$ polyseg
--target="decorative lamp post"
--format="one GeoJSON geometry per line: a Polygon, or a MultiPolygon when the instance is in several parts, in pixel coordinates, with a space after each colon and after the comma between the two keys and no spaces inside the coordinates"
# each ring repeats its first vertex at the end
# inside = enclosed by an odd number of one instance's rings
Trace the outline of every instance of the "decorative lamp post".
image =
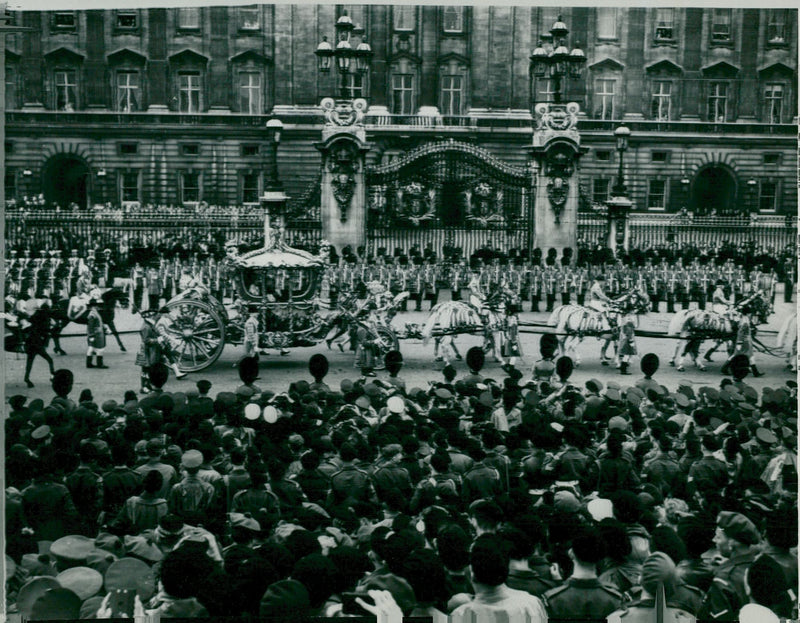
{"type": "Polygon", "coordinates": [[[549,37],[553,42],[545,45],[541,40],[530,56],[531,70],[535,77],[551,79],[553,83],[553,91],[554,103],[558,104],[562,103],[562,88],[569,78],[578,78],[586,61],[586,56],[580,48],[576,47],[570,51],[567,45],[568,29],[560,15],[550,31],[549,37]]]}
{"type": "Polygon", "coordinates": [[[357,72],[364,74],[368,71],[373,54],[370,46],[364,39],[355,49],[351,43],[351,34],[355,27],[350,17],[345,12],[337,21],[335,25],[336,37],[336,44],[335,48],[327,41],[327,37],[323,37],[323,41],[318,45],[315,53],[318,58],[318,68],[321,73],[329,73],[333,58],[335,59],[337,69],[340,75],[340,95],[342,99],[348,99],[348,91],[347,76],[350,72],[354,60],[357,72]]]}
{"type": "Polygon", "coordinates": [[[614,252],[620,242],[626,252],[629,246],[629,232],[628,215],[632,207],[632,202],[628,196],[623,174],[623,164],[624,152],[628,149],[631,132],[627,126],[619,125],[614,132],[619,163],[617,180],[612,188],[612,196],[607,200],[608,216],[608,247],[614,252]]]}
{"type": "Polygon", "coordinates": [[[261,201],[265,211],[264,223],[265,247],[271,247],[272,229],[270,221],[271,216],[276,216],[276,227],[280,236],[283,226],[282,220],[285,203],[288,198],[283,191],[283,187],[278,176],[277,154],[283,128],[283,124],[277,117],[268,121],[266,125],[270,147],[271,161],[268,178],[261,201]]]}

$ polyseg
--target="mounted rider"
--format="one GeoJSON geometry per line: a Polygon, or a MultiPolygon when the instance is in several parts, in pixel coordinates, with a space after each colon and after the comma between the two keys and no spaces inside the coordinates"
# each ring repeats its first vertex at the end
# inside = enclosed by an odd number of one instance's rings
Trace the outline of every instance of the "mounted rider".
{"type": "Polygon", "coordinates": [[[733,300],[728,298],[725,293],[724,288],[726,284],[724,280],[716,280],[715,289],[712,296],[712,310],[720,315],[724,315],[730,311],[733,305],[733,300]]]}
{"type": "Polygon", "coordinates": [[[594,277],[592,285],[589,291],[589,299],[588,306],[604,314],[608,311],[609,304],[613,302],[611,298],[607,296],[604,290],[604,284],[605,278],[603,274],[599,274],[594,277]]]}
{"type": "Polygon", "coordinates": [[[88,304],[90,299],[97,288],[97,285],[93,281],[92,271],[88,265],[80,261],[78,265],[78,278],[76,284],[76,291],[75,296],[71,297],[68,305],[67,314],[70,319],[74,319],[81,316],[88,308],[88,304]]]}

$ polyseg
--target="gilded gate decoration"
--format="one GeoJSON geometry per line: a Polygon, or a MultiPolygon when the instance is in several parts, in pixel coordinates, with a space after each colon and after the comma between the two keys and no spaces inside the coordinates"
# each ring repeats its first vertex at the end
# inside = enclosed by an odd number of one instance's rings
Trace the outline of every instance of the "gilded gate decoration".
{"type": "Polygon", "coordinates": [[[372,250],[381,246],[387,249],[417,247],[421,249],[429,247],[439,254],[446,246],[459,247],[467,255],[482,246],[522,248],[528,244],[529,222],[532,215],[531,172],[526,168],[508,165],[475,145],[448,140],[430,143],[407,153],[388,164],[367,168],[367,240],[372,250]]]}

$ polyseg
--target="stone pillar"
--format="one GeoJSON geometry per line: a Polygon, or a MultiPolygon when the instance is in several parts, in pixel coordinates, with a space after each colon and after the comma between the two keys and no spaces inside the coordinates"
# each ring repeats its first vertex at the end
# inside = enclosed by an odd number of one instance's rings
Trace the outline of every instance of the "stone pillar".
{"type": "Polygon", "coordinates": [[[321,213],[323,237],[341,253],[342,248],[349,245],[354,252],[366,243],[366,201],[365,158],[369,150],[363,120],[367,107],[366,101],[362,99],[352,101],[324,98],[321,104],[326,120],[322,133],[322,140],[314,145],[322,153],[321,196],[321,213]]]}
{"type": "Polygon", "coordinates": [[[561,258],[564,248],[572,248],[573,262],[577,256],[577,218],[579,194],[578,160],[587,149],[580,146],[580,137],[576,127],[579,108],[577,103],[561,104],[541,104],[536,105],[536,126],[533,136],[533,144],[529,149],[533,160],[534,182],[534,219],[533,246],[540,249],[544,258],[550,248],[555,248],[561,258]]]}

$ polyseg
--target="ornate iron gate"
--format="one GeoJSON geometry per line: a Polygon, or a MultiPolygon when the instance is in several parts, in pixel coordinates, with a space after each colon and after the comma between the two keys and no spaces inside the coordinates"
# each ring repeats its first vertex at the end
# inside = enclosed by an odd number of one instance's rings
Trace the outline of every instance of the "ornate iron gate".
{"type": "Polygon", "coordinates": [[[533,212],[531,186],[533,177],[528,169],[510,166],[479,147],[451,140],[427,144],[407,153],[389,164],[367,168],[367,251],[373,254],[383,247],[390,256],[398,248],[407,254],[413,246],[422,252],[429,247],[440,258],[454,251],[467,258],[480,247],[504,250],[530,248],[533,212]]]}

